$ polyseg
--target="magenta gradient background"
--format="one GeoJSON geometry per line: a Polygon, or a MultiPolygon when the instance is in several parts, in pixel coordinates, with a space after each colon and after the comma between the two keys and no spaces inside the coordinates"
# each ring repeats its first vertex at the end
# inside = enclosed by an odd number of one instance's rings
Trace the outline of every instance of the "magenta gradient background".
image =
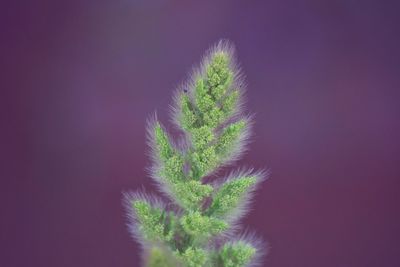
{"type": "Polygon", "coordinates": [[[235,43],[248,86],[248,110],[256,114],[255,135],[249,151],[240,163],[271,170],[272,176],[259,191],[253,209],[244,222],[270,243],[271,250],[264,267],[400,267],[400,162],[399,5],[389,1],[181,1],[131,0],[99,1],[3,1],[0,5],[1,38],[0,47],[1,87],[0,266],[5,267],[121,267],[138,266],[139,246],[127,234],[120,191],[137,189],[144,185],[147,190],[154,190],[146,171],[145,120],[155,109],[165,124],[172,91],[181,82],[206,49],[220,38],[228,38],[235,43]]]}

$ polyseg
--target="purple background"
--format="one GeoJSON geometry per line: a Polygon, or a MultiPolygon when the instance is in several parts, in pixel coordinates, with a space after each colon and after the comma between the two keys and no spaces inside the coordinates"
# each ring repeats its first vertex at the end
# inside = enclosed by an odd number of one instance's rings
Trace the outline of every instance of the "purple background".
{"type": "Polygon", "coordinates": [[[260,168],[269,167],[273,174],[259,191],[252,211],[244,222],[270,242],[271,251],[263,266],[303,267],[396,267],[400,266],[400,161],[399,6],[389,1],[217,1],[177,1],[133,0],[99,1],[9,1],[0,3],[1,130],[0,239],[0,267],[75,267],[138,266],[138,247],[127,234],[120,191],[138,189],[144,184],[147,189],[154,190],[144,168],[149,165],[145,142],[145,120],[156,109],[165,123],[173,89],[181,82],[206,49],[220,38],[228,38],[235,43],[248,86],[248,110],[256,114],[255,135],[249,151],[241,162],[260,168]]]}

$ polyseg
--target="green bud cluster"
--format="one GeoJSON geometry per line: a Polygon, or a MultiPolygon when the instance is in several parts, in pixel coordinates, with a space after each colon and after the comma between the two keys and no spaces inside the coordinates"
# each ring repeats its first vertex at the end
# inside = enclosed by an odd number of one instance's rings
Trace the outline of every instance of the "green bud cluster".
{"type": "Polygon", "coordinates": [[[241,241],[240,241],[236,243],[229,243],[224,245],[221,249],[219,253],[219,259],[218,259],[221,264],[220,266],[228,267],[232,267],[243,266],[247,263],[249,258],[253,257],[256,252],[256,249],[250,245],[241,241]]]}
{"type": "Polygon", "coordinates": [[[232,49],[227,43],[221,42],[208,54],[199,71],[194,74],[192,83],[177,93],[174,119],[179,129],[184,132],[184,140],[173,140],[157,119],[151,124],[149,131],[153,160],[153,177],[159,184],[160,188],[172,202],[168,205],[160,204],[161,200],[156,202],[144,194],[128,198],[132,228],[135,235],[148,251],[146,265],[150,267],[161,266],[164,260],[166,266],[170,266],[168,262],[175,262],[175,266],[202,267],[236,267],[247,266],[262,250],[246,238],[230,239],[228,233],[234,229],[235,223],[245,212],[252,193],[263,178],[262,172],[242,171],[233,172],[227,179],[218,179],[214,182],[206,182],[204,178],[216,173],[219,168],[238,158],[243,150],[249,133],[250,119],[241,113],[242,93],[243,88],[240,82],[238,72],[234,65],[232,49]]]}

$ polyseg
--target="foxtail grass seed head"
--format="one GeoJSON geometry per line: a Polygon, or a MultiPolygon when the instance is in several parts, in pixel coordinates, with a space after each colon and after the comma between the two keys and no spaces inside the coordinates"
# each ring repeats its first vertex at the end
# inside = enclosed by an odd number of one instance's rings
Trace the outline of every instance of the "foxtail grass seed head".
{"type": "Polygon", "coordinates": [[[207,52],[200,65],[192,74],[188,82],[176,91],[171,109],[173,123],[185,134],[179,138],[169,134],[167,129],[158,120],[156,116],[149,120],[147,133],[152,163],[150,174],[165,197],[161,198],[142,192],[126,193],[124,200],[128,215],[128,227],[135,240],[140,243],[143,249],[143,265],[147,267],[167,267],[171,266],[192,267],[234,267],[255,266],[261,263],[261,258],[266,252],[263,242],[247,232],[238,235],[240,228],[239,222],[249,209],[255,190],[267,176],[265,172],[242,168],[232,172],[224,178],[215,178],[222,167],[234,163],[244,152],[250,136],[253,116],[243,113],[243,102],[244,88],[243,77],[236,63],[233,46],[228,41],[220,41],[207,52]],[[205,179],[212,175],[215,179],[205,179]]]}

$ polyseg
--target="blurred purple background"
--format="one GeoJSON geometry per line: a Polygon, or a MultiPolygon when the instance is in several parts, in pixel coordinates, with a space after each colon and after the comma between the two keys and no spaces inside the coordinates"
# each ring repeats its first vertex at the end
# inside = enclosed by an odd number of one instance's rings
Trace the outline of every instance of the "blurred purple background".
{"type": "Polygon", "coordinates": [[[205,50],[220,38],[228,38],[235,43],[248,86],[248,110],[256,114],[255,135],[249,151],[240,163],[271,170],[271,177],[260,190],[245,224],[269,242],[271,249],[264,266],[278,267],[396,267],[400,266],[400,106],[399,5],[389,1],[204,1],[119,0],[115,1],[3,1],[0,5],[1,128],[0,239],[0,267],[81,267],[138,266],[138,248],[127,233],[120,191],[137,189],[144,185],[149,190],[155,190],[146,174],[145,120],[156,109],[165,124],[173,89],[186,78],[193,65],[198,63],[205,50]]]}

